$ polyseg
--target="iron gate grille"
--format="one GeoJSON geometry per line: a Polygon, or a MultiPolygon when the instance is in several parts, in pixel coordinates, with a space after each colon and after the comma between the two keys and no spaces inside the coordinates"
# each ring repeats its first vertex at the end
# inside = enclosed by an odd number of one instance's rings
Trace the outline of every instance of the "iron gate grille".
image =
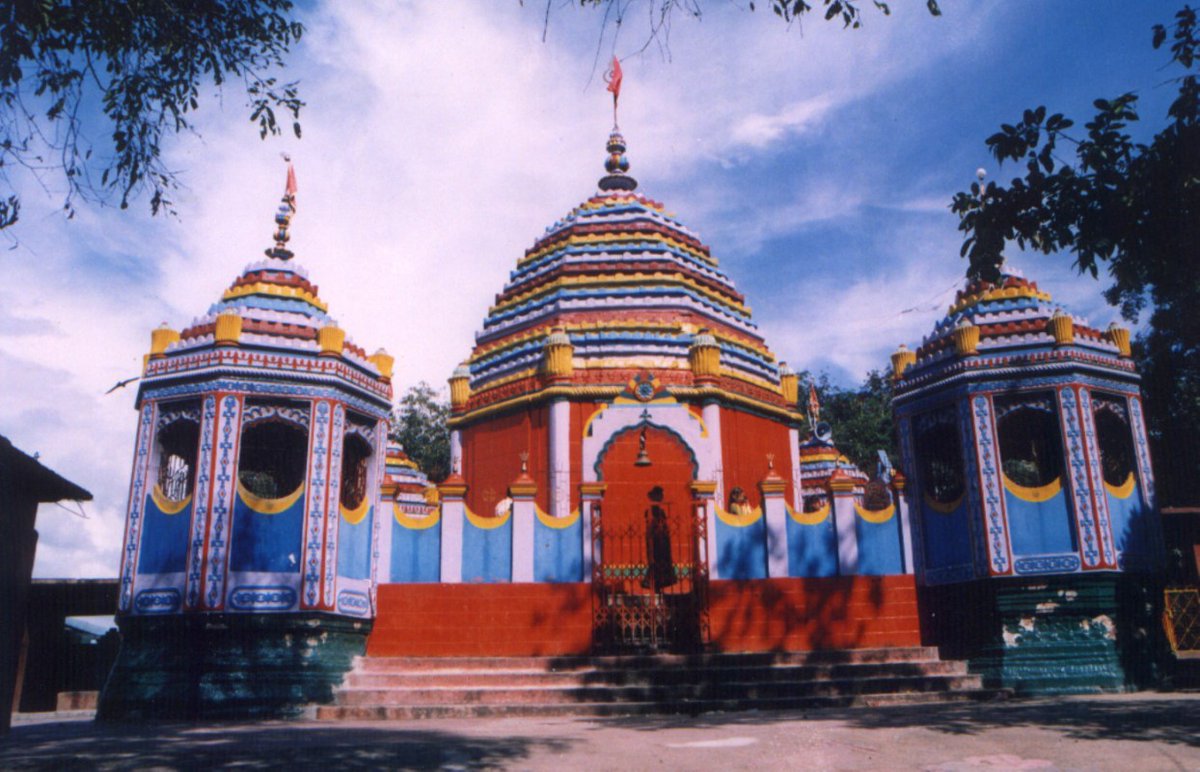
{"type": "Polygon", "coordinates": [[[707,599],[708,582],[707,525],[703,505],[693,504],[686,516],[672,516],[669,505],[663,504],[667,516],[654,518],[648,508],[640,517],[605,520],[600,504],[595,504],[592,515],[594,644],[597,650],[611,652],[646,651],[691,651],[699,649],[709,638],[707,599]]]}
{"type": "Polygon", "coordinates": [[[1165,589],[1165,625],[1168,638],[1173,651],[1177,653],[1190,653],[1200,651],[1200,591],[1195,588],[1165,589]]]}

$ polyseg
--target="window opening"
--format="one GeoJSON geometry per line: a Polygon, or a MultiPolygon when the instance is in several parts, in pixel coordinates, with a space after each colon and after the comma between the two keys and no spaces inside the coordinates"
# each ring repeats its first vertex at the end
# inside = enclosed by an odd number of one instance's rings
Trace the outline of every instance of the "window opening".
{"type": "Polygon", "coordinates": [[[270,499],[283,497],[294,491],[305,481],[308,437],[307,433],[296,425],[277,420],[268,420],[248,426],[243,429],[238,476],[239,482],[252,494],[260,498],[270,499]]]}
{"type": "Polygon", "coordinates": [[[177,420],[159,429],[157,436],[159,448],[157,483],[159,490],[163,497],[172,502],[181,502],[191,495],[194,483],[194,469],[199,439],[199,424],[189,420],[177,420]]]}
{"type": "Polygon", "coordinates": [[[340,498],[342,506],[349,510],[356,510],[365,499],[367,490],[368,460],[371,455],[370,447],[364,439],[354,434],[349,434],[345,437],[342,458],[342,470],[340,498]]]}
{"type": "Polygon", "coordinates": [[[1001,461],[1004,474],[1015,484],[1026,487],[1041,487],[1052,483],[1060,477],[1062,468],[1062,456],[1059,423],[1048,399],[1033,398],[1029,399],[997,400],[998,428],[1001,461]]]}

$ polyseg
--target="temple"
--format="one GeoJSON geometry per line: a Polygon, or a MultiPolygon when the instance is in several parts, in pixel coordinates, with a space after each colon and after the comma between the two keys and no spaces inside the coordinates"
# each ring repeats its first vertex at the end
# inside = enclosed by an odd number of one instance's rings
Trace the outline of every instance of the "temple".
{"type": "Polygon", "coordinates": [[[293,715],[307,704],[327,702],[356,657],[579,657],[605,654],[798,652],[940,645],[995,684],[1036,693],[1126,688],[1139,682],[1137,633],[1148,622],[1137,604],[1160,560],[1145,431],[1127,329],[1095,330],[1055,309],[1033,283],[1008,273],[997,283],[970,283],[922,346],[893,356],[901,458],[896,469],[884,453],[871,475],[855,467],[836,447],[836,429],[801,410],[797,375],[765,344],[747,302],[704,243],[661,204],[638,191],[621,131],[613,127],[597,191],[546,230],[517,261],[450,382],[451,474],[435,486],[388,436],[392,358],[382,350],[371,356],[347,339],[288,247],[296,184],[291,170],[268,259],[248,265],[207,313],[181,331],[154,330],[138,397],[139,421],[120,582],[121,656],[101,702],[101,717],[293,715]]]}

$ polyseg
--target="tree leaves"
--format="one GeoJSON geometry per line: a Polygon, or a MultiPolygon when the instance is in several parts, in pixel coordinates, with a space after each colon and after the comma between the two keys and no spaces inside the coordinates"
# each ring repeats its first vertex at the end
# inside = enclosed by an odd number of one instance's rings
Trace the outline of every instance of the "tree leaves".
{"type": "MultiPolygon", "coordinates": [[[[0,185],[10,185],[3,172],[5,163],[25,167],[40,175],[60,169],[68,182],[66,209],[70,211],[75,197],[127,207],[132,199],[147,193],[152,212],[172,211],[168,192],[176,186],[175,174],[159,160],[165,136],[193,130],[189,113],[198,109],[201,86],[240,80],[249,98],[249,110],[263,137],[281,133],[276,114],[281,110],[296,119],[303,104],[295,83],[279,84],[270,73],[283,67],[284,57],[302,35],[303,27],[290,19],[292,0],[107,0],[103,2],[62,3],[45,0],[16,0],[0,16],[0,133],[7,144],[0,145],[0,185]],[[80,108],[98,103],[104,124],[85,132],[80,108]],[[44,150],[55,160],[49,167],[39,157],[44,150]]],[[[14,224],[16,217],[0,218],[0,229],[14,224]]],[[[299,123],[293,120],[293,132],[299,136],[299,123]]]]}

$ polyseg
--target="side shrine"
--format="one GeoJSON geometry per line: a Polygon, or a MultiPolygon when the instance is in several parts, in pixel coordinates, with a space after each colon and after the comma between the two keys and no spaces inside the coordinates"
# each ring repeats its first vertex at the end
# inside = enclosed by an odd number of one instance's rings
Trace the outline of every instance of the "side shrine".
{"type": "Polygon", "coordinates": [[[697,235],[637,188],[621,133],[613,128],[598,191],[549,228],[519,260],[483,321],[472,350],[450,378],[451,476],[435,487],[387,436],[393,359],[382,350],[369,357],[339,329],[286,244],[296,196],[291,170],[268,260],[249,265],[204,316],[182,331],[155,329],[138,398],[139,421],[120,581],[121,655],[101,699],[100,718],[294,715],[307,705],[327,702],[356,657],[568,657],[604,654],[794,652],[940,645],[997,684],[1037,692],[1126,688],[1137,681],[1149,640],[1145,591],[1159,559],[1152,476],[1127,330],[1097,332],[1050,308],[1049,297],[1018,276],[968,287],[922,347],[893,356],[903,472],[884,464],[872,480],[839,453],[826,423],[802,439],[797,376],[765,345],[746,301],[697,235]]]}

